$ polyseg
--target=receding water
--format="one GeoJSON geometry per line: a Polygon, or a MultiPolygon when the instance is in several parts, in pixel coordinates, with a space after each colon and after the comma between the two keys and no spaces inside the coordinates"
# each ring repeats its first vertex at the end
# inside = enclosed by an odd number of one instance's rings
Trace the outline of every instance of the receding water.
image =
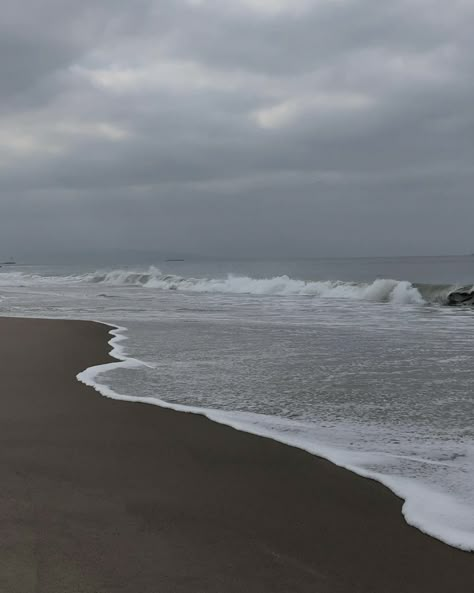
{"type": "Polygon", "coordinates": [[[120,269],[37,267],[0,270],[0,311],[5,315],[17,315],[96,319],[128,327],[125,351],[148,364],[132,369],[119,368],[98,378],[120,394],[163,400],[173,404],[216,410],[220,420],[298,445],[380,479],[408,500],[404,510],[409,521],[452,544],[474,550],[474,426],[473,311],[468,308],[451,308],[440,305],[451,288],[474,282],[474,258],[402,258],[359,260],[307,260],[300,262],[176,262],[120,269]]]}

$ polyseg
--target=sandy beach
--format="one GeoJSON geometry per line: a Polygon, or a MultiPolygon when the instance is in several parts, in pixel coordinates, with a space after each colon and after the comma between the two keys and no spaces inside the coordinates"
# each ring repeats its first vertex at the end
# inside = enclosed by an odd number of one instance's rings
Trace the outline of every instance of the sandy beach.
{"type": "Polygon", "coordinates": [[[75,380],[76,374],[90,366],[110,361],[107,327],[95,323],[4,318],[0,320],[0,357],[1,487],[0,592],[11,593],[271,593],[471,593],[474,589],[474,555],[456,550],[408,526],[401,515],[401,501],[380,484],[359,477],[305,452],[212,423],[203,417],[108,399],[75,380]]]}

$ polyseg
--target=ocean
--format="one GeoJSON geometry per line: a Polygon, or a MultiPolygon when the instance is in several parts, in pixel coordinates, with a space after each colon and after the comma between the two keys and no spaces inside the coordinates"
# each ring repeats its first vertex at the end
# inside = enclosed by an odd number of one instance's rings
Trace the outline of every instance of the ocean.
{"type": "Polygon", "coordinates": [[[79,378],[110,397],[135,400],[205,415],[218,422],[294,445],[383,483],[405,500],[402,511],[408,523],[447,543],[466,550],[474,550],[474,310],[469,307],[445,307],[450,290],[474,283],[474,257],[433,257],[318,259],[278,261],[243,261],[205,260],[140,262],[134,265],[67,265],[3,266],[0,270],[0,315],[7,316],[89,319],[114,325],[113,351],[122,362],[84,371],[79,378]]]}

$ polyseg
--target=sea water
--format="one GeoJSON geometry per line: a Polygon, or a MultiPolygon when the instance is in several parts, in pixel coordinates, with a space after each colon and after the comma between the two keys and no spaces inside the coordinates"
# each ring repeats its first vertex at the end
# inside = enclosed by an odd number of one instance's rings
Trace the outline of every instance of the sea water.
{"type": "Polygon", "coordinates": [[[236,261],[148,262],[131,266],[10,266],[0,269],[0,314],[99,320],[123,328],[115,331],[115,354],[126,362],[88,370],[79,377],[106,395],[206,414],[213,420],[303,448],[362,475],[376,478],[404,499],[403,513],[410,524],[454,546],[474,551],[474,370],[473,309],[445,307],[448,292],[474,282],[474,257],[391,258],[285,261],[236,261]]]}

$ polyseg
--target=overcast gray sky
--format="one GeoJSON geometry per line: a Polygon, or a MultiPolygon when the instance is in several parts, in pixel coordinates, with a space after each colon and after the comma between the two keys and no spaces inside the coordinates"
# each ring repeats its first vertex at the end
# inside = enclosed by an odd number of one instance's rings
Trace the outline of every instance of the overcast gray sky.
{"type": "Polygon", "coordinates": [[[0,254],[40,255],[52,250],[152,249],[236,256],[320,256],[458,253],[474,251],[474,4],[473,0],[156,0],[8,0],[2,6],[0,32],[0,254]]]}

